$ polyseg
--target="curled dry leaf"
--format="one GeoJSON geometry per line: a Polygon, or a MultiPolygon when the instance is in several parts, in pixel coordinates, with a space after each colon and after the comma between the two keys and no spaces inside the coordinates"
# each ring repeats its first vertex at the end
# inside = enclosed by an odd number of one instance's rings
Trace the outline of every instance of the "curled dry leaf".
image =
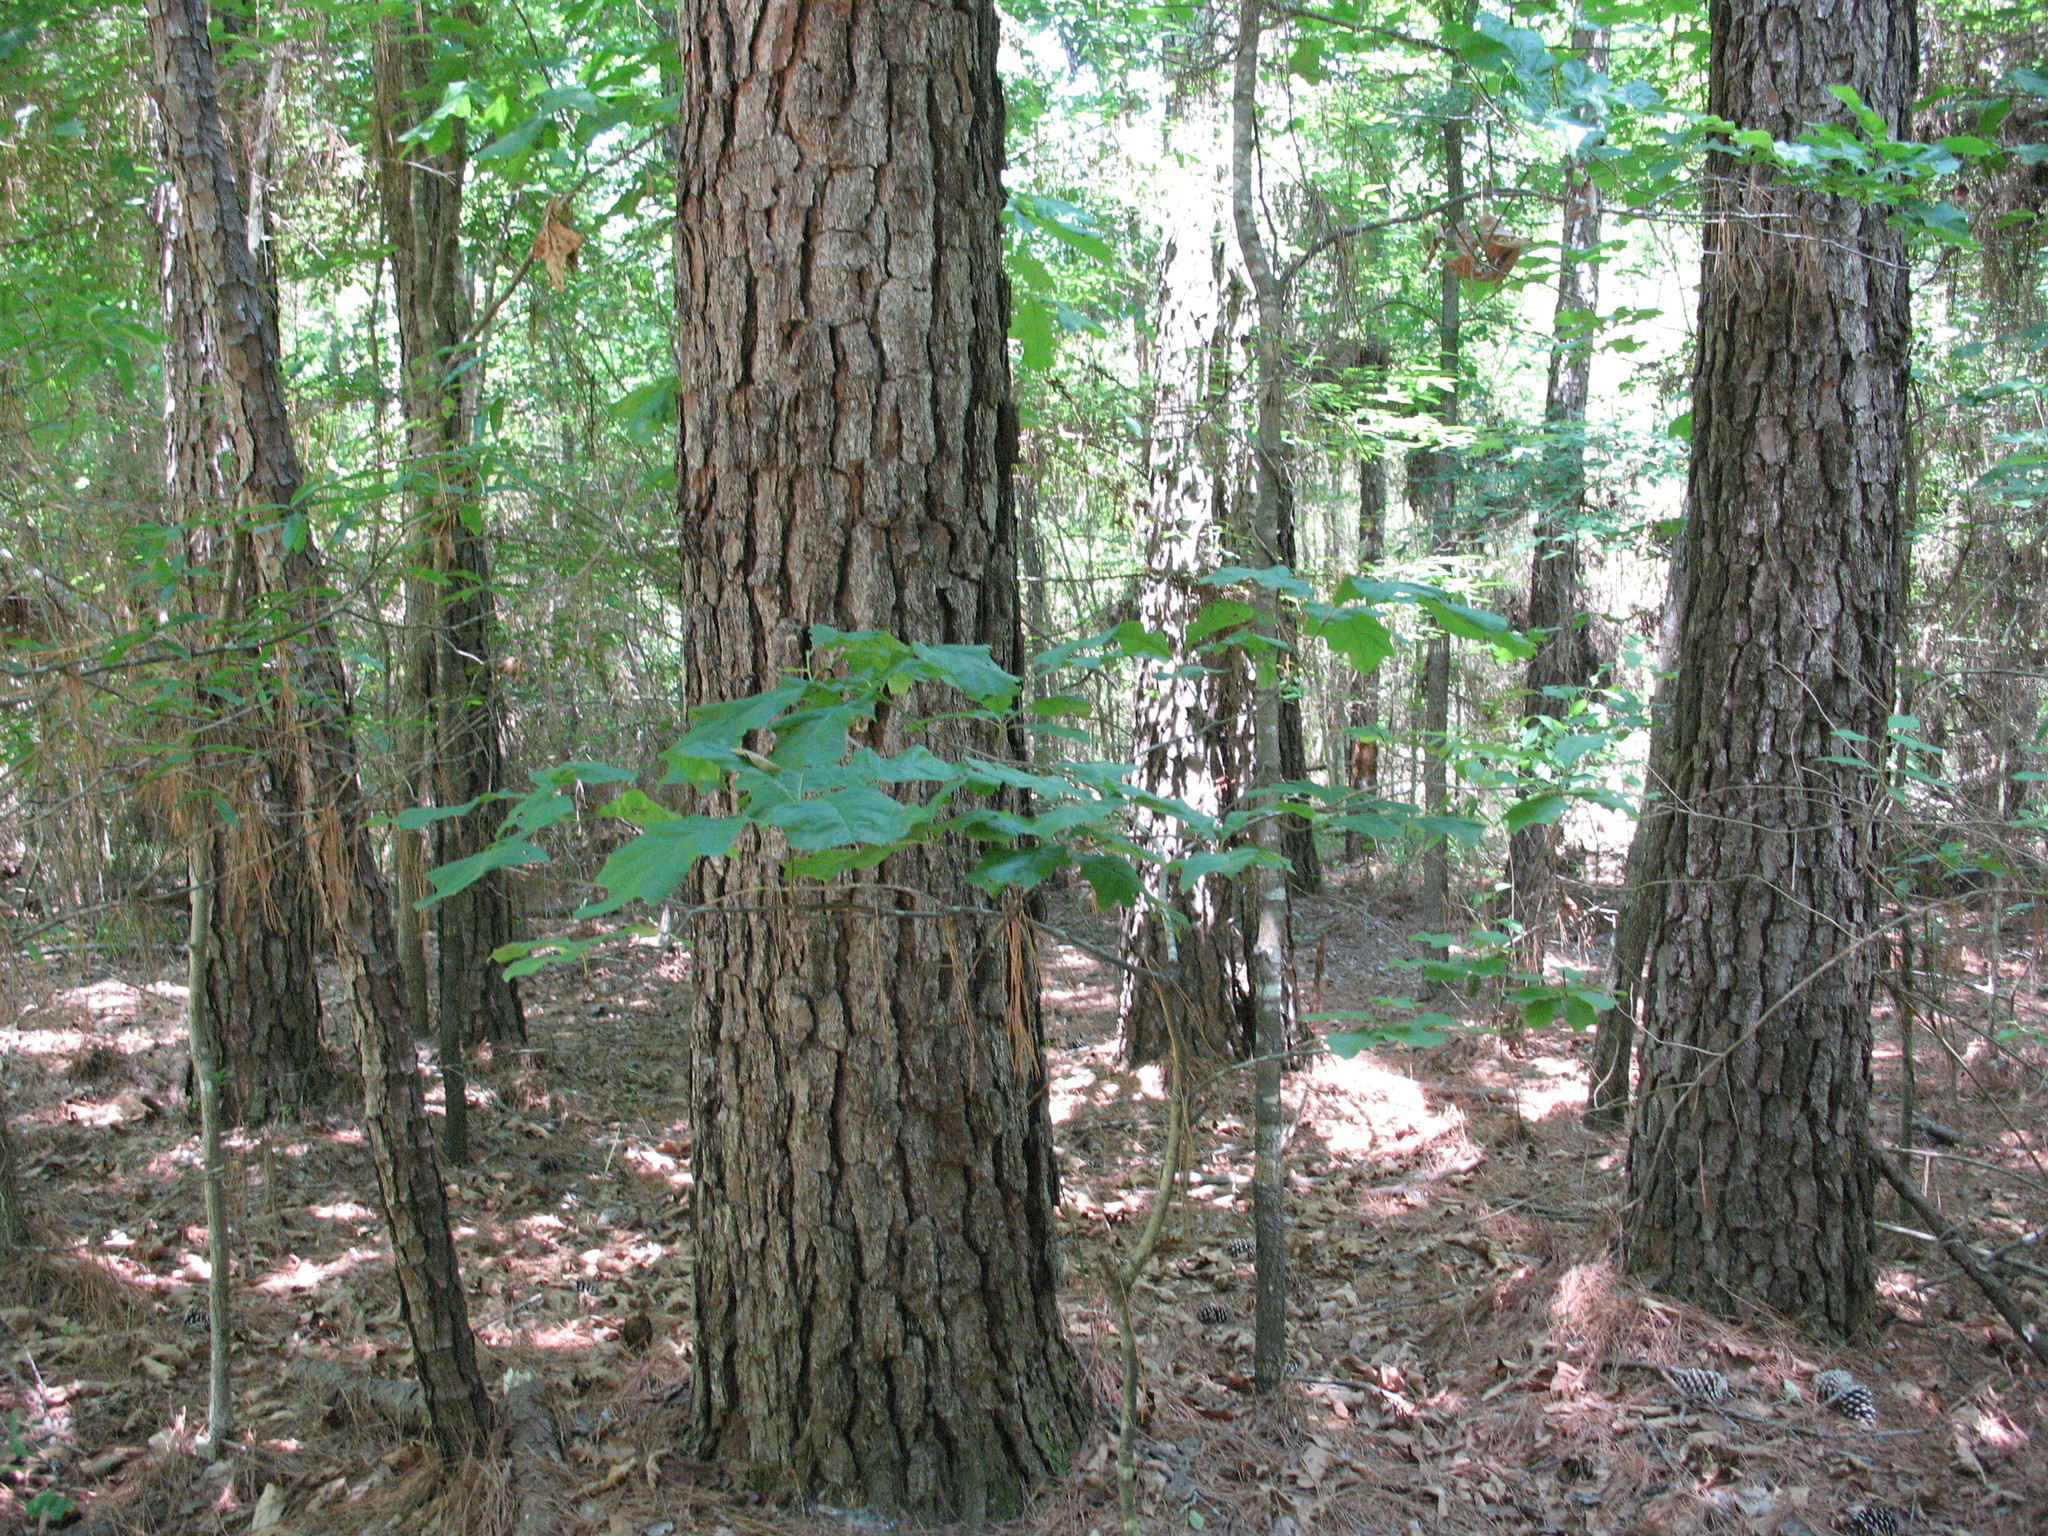
{"type": "Polygon", "coordinates": [[[545,266],[551,285],[559,292],[564,288],[566,274],[578,265],[578,251],[587,238],[568,224],[569,212],[565,199],[550,199],[546,206],[540,230],[529,249],[531,257],[545,266]]]}
{"type": "Polygon", "coordinates": [[[1458,277],[1477,282],[1497,283],[1505,279],[1531,241],[1508,232],[1503,222],[1497,215],[1481,214],[1468,224],[1458,223],[1452,225],[1448,233],[1458,252],[1446,260],[1447,269],[1458,277]]]}

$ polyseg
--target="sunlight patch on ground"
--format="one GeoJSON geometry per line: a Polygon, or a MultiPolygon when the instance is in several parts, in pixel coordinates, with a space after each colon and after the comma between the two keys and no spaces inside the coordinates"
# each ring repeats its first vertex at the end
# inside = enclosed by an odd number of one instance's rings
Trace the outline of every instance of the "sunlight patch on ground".
{"type": "Polygon", "coordinates": [[[322,1263],[295,1255],[254,1283],[254,1290],[272,1293],[311,1290],[375,1257],[352,1247],[338,1258],[326,1263],[322,1263]]]}
{"type": "Polygon", "coordinates": [[[1300,1074],[1290,1096],[1335,1157],[1356,1159],[1416,1144],[1462,1127],[1463,1115],[1454,1107],[1432,1110],[1423,1085],[1366,1052],[1346,1060],[1332,1056],[1320,1057],[1307,1072],[1300,1074]]]}

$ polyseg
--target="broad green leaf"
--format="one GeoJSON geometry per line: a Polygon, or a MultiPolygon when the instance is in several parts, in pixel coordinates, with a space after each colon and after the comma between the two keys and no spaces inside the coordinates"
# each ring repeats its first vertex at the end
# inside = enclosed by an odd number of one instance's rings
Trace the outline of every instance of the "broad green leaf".
{"type": "Polygon", "coordinates": [[[921,814],[871,785],[858,785],[772,808],[759,816],[762,821],[783,830],[793,850],[804,851],[868,843],[894,843],[907,835],[921,814]]]}
{"type": "Polygon", "coordinates": [[[987,646],[915,644],[912,648],[914,653],[933,668],[938,678],[976,701],[986,703],[1011,697],[1017,692],[1018,680],[996,664],[987,646]]]}
{"type": "Polygon", "coordinates": [[[743,739],[752,731],[763,729],[807,694],[808,684],[792,679],[765,693],[711,705],[700,706],[691,711],[691,730],[664,755],[669,767],[662,784],[694,783],[701,786],[717,784],[726,772],[738,769],[744,763],[735,753],[743,739]]]}
{"type": "Polygon", "coordinates": [[[1139,875],[1127,858],[1092,853],[1078,859],[1080,873],[1093,891],[1098,907],[1106,911],[1131,905],[1137,901],[1143,889],[1139,875]]]}
{"type": "Polygon", "coordinates": [[[1200,578],[1199,585],[1225,587],[1245,582],[1296,597],[1306,599],[1314,594],[1309,583],[1284,566],[1276,565],[1261,569],[1238,566],[1225,566],[1200,578]]]}
{"type": "Polygon", "coordinates": [[[701,857],[720,857],[728,853],[747,819],[740,817],[706,818],[690,816],[652,826],[610,856],[596,878],[608,894],[603,901],[586,904],[575,913],[578,919],[608,914],[635,900],[654,905],[667,898],[701,857]]]}
{"type": "Polygon", "coordinates": [[[659,804],[637,788],[629,788],[597,811],[598,816],[620,818],[644,827],[657,825],[678,820],[677,814],[659,804]]]}
{"type": "Polygon", "coordinates": [[[427,874],[434,890],[431,896],[415,904],[416,909],[423,910],[465,889],[494,870],[548,862],[548,855],[522,836],[496,842],[477,854],[431,869],[427,874]]]}
{"type": "Polygon", "coordinates": [[[969,878],[975,885],[992,892],[1007,887],[1033,888],[1073,861],[1065,848],[1055,844],[1042,844],[1031,848],[994,847],[987,852],[969,878]]]}
{"type": "Polygon", "coordinates": [[[450,807],[413,807],[399,813],[394,819],[397,826],[405,830],[419,830],[440,821],[464,816],[489,799],[507,797],[494,795],[476,797],[459,805],[450,807]]]}
{"type": "Polygon", "coordinates": [[[1529,797],[1510,807],[1503,817],[1505,829],[1510,833],[1519,832],[1531,826],[1553,824],[1561,817],[1568,803],[1567,797],[1561,794],[1545,792],[1529,797]]]}
{"type": "Polygon", "coordinates": [[[1370,674],[1394,652],[1393,638],[1387,627],[1373,614],[1357,610],[1338,610],[1323,618],[1310,620],[1307,630],[1311,637],[1322,639],[1341,655],[1361,674],[1370,674]]]}
{"type": "Polygon", "coordinates": [[[1193,646],[1221,631],[1253,623],[1257,616],[1256,610],[1246,603],[1231,599],[1217,599],[1203,605],[1190,623],[1187,633],[1187,644],[1193,646]]]}

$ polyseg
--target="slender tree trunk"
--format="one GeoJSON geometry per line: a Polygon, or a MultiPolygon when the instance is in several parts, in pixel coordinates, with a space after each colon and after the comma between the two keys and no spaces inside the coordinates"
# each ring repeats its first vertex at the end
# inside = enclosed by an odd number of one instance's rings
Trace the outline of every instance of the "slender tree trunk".
{"type": "MultiPolygon", "coordinates": [[[[1174,221],[1164,250],[1152,347],[1154,391],[1150,434],[1145,569],[1138,604],[1141,623],[1173,640],[1176,654],[1152,668],[1135,689],[1132,750],[1135,783],[1217,819],[1229,812],[1243,784],[1252,746],[1246,726],[1243,652],[1216,639],[1200,654],[1188,655],[1187,635],[1198,611],[1219,594],[1196,583],[1221,564],[1228,497],[1226,419],[1235,305],[1229,303],[1221,242],[1226,195],[1215,174],[1221,151],[1219,115],[1209,101],[1183,102],[1168,125],[1163,172],[1177,177],[1167,197],[1174,221]]],[[[1196,1057],[1214,1064],[1244,1057],[1252,1046],[1250,977],[1236,882],[1210,875],[1188,890],[1159,887],[1153,894],[1186,920],[1177,930],[1147,903],[1132,907],[1123,920],[1123,951],[1131,962],[1175,979],[1168,995],[1140,976],[1126,975],[1119,999],[1125,1057],[1133,1064],[1162,1060],[1169,1052],[1169,1008],[1181,1039],[1196,1057]]],[[[1165,859],[1192,852],[1181,821],[1141,810],[1134,817],[1133,836],[1165,859]]]]}
{"type": "MultiPolygon", "coordinates": [[[[1348,788],[1361,794],[1374,795],[1378,792],[1380,771],[1378,739],[1372,739],[1380,724],[1380,687],[1378,668],[1352,682],[1353,692],[1347,706],[1346,724],[1354,734],[1346,746],[1345,769],[1348,788]]],[[[1359,498],[1356,543],[1358,573],[1369,578],[1384,556],[1388,487],[1384,455],[1376,451],[1361,456],[1358,462],[1359,498]]],[[[1365,840],[1357,831],[1346,831],[1344,853],[1345,861],[1353,864],[1365,855],[1365,840]]]]}
{"type": "MultiPolygon", "coordinates": [[[[1253,1210],[1255,1253],[1254,1381],[1258,1391],[1277,1389],[1286,1364],[1285,1308],[1287,1281],[1281,1060],[1290,1035],[1285,979],[1290,939],[1289,868],[1254,868],[1245,876],[1254,893],[1252,954],[1255,1066],[1253,1210]]],[[[1232,208],[1235,233],[1257,305],[1256,423],[1253,450],[1254,492],[1249,524],[1250,564],[1259,567],[1282,563],[1284,451],[1281,392],[1285,295],[1259,226],[1254,187],[1257,146],[1257,94],[1264,0],[1240,0],[1232,102],[1232,208]]],[[[1254,689],[1255,748],[1252,783],[1269,787],[1283,778],[1282,725],[1276,652],[1268,650],[1258,660],[1254,689]]],[[[1254,587],[1260,635],[1276,641],[1285,633],[1278,592],[1269,586],[1254,587]]],[[[1285,859],[1285,831],[1280,819],[1266,815],[1256,825],[1260,847],[1285,859]]]]}
{"type": "Polygon", "coordinates": [[[395,1277],[431,1424],[445,1453],[480,1449],[493,1415],[476,1362],[434,1146],[397,985],[397,966],[384,881],[370,847],[350,725],[350,702],[308,529],[286,533],[286,519],[302,515],[302,477],[283,392],[277,333],[245,235],[239,193],[222,142],[205,8],[198,0],[150,0],[148,12],[172,173],[186,216],[186,245],[215,345],[223,408],[233,441],[238,511],[250,521],[257,583],[291,609],[296,633],[279,645],[282,715],[294,744],[301,797],[308,811],[321,904],[352,1009],[365,1094],[366,1136],[393,1244],[395,1277]]]}
{"type": "Polygon", "coordinates": [[[222,411],[217,345],[197,270],[190,259],[185,210],[177,187],[166,185],[154,204],[159,236],[159,283],[164,332],[166,502],[184,528],[193,607],[211,620],[215,642],[231,648],[211,664],[207,695],[234,699],[225,721],[199,725],[205,785],[232,812],[232,826],[205,819],[218,895],[209,905],[215,963],[207,970],[208,1000],[224,1072],[218,1087],[222,1114],[229,1124],[256,1123],[277,1111],[314,1102],[331,1088],[334,1072],[321,1042],[321,1008],[315,964],[316,904],[288,747],[279,738],[277,677],[261,659],[265,642],[250,614],[249,532],[233,523],[234,491],[222,475],[222,461],[233,445],[222,411]]]}
{"type": "MultiPolygon", "coordinates": [[[[1447,810],[1452,653],[1449,633],[1432,625],[1424,657],[1420,737],[1423,756],[1423,801],[1426,814],[1441,817],[1447,810]]],[[[1449,447],[1441,445],[1412,454],[1409,468],[1410,498],[1424,526],[1432,555],[1449,556],[1455,548],[1456,457],[1449,447]]],[[[1440,305],[1438,317],[1439,369],[1446,382],[1438,414],[1447,435],[1457,426],[1460,414],[1461,318],[1461,281],[1448,258],[1456,243],[1449,240],[1440,279],[1440,305]]],[[[1447,932],[1451,925],[1448,839],[1438,834],[1427,843],[1423,857],[1424,905],[1433,931],[1447,932]]],[[[1456,108],[1441,126],[1446,197],[1454,206],[1450,219],[1463,217],[1464,175],[1464,123],[1456,108]]]]}
{"type": "Polygon", "coordinates": [[[0,1253],[25,1247],[31,1240],[31,1228],[21,1182],[18,1160],[4,1103],[0,1103],[0,1253]]]}
{"type": "MultiPolygon", "coordinates": [[[[482,374],[461,265],[463,191],[467,160],[463,123],[454,121],[449,148],[434,154],[399,139],[438,103],[431,63],[436,19],[422,11],[405,24],[390,18],[380,25],[375,60],[381,208],[391,250],[409,445],[408,479],[427,575],[421,586],[424,633],[416,647],[410,696],[430,767],[422,770],[442,808],[475,804],[471,811],[433,823],[433,858],[442,865],[478,853],[491,842],[502,813],[491,797],[506,784],[502,708],[495,666],[495,615],[474,429],[482,374]]],[[[445,1141],[451,1161],[467,1156],[464,1052],[476,1042],[524,1040],[524,1018],[518,991],[490,955],[518,935],[510,884],[503,871],[495,871],[435,907],[438,1052],[446,1086],[445,1141]]],[[[458,4],[450,16],[472,26],[479,18],[458,4]]]]}
{"type": "MultiPolygon", "coordinates": [[[[1582,553],[1577,525],[1585,497],[1585,427],[1592,361],[1593,312],[1597,309],[1601,210],[1599,190],[1583,166],[1568,160],[1564,177],[1566,200],[1560,234],[1560,263],[1545,411],[1548,442],[1531,558],[1527,625],[1539,638],[1526,675],[1523,714],[1554,719],[1563,716],[1567,702],[1549,690],[1589,688],[1600,666],[1580,608],[1582,553]]],[[[1521,968],[1539,975],[1543,970],[1549,930],[1555,916],[1559,826],[1531,825],[1510,834],[1507,876],[1509,915],[1522,927],[1521,968]]],[[[1591,69],[1606,71],[1607,51],[1603,33],[1581,27],[1574,32],[1574,49],[1591,69]]]]}
{"type": "Polygon", "coordinates": [[[1611,988],[1617,1005],[1601,1015],[1596,1031],[1587,1120],[1594,1128],[1613,1129],[1624,1123],[1630,1100],[1631,1075],[1641,1003],[1644,967],[1656,939],[1666,892],[1661,878],[1663,841],[1670,827],[1668,750],[1673,671],[1678,663],[1678,640],[1686,592],[1686,541],[1681,539],[1674,553],[1660,629],[1660,678],[1652,698],[1652,734],[1644,778],[1644,800],[1626,859],[1623,885],[1612,948],[1611,988]]]}
{"type": "MultiPolygon", "coordinates": [[[[1873,878],[1872,829],[1884,791],[1880,749],[1892,700],[1904,546],[1899,492],[1904,468],[1910,304],[1905,243],[1886,209],[1790,188],[1768,168],[1710,154],[1682,627],[1665,751],[1671,806],[1657,873],[1664,882],[1660,928],[1649,961],[1624,1240],[1628,1267],[1665,1290],[1727,1312],[1757,1301],[1839,1335],[1858,1333],[1872,1311],[1871,1169],[1866,1158],[1872,985],[1882,894],[1873,878]]],[[[1917,50],[1912,8],[1880,0],[1848,0],[1825,15],[1755,0],[1724,0],[1712,9],[1709,110],[1743,128],[1791,139],[1807,124],[1848,118],[1830,88],[1847,84],[1900,138],[1909,136],[1917,50]]]]}
{"type": "MultiPolygon", "coordinates": [[[[1016,1513],[1029,1487],[1062,1471],[1091,1411],[1056,1311],[1052,1156],[1034,944],[1018,907],[992,903],[966,881],[974,852],[949,840],[890,858],[872,878],[789,886],[780,877],[780,849],[763,839],[694,877],[700,916],[693,945],[696,1310],[693,1453],[820,1498],[972,1523],[1016,1513]]],[[[803,665],[813,623],[987,648],[1006,667],[1021,663],[1010,472],[1017,438],[1006,365],[1007,306],[998,239],[1003,124],[993,4],[890,0],[803,7],[790,0],[688,0],[681,13],[683,131],[679,169],[682,589],[693,703],[751,694],[803,665]]],[[[936,749],[1023,756],[1023,744],[957,720],[930,726],[936,749]]],[[[884,724],[872,746],[891,750],[902,727],[884,724]]]]}
{"type": "Polygon", "coordinates": [[[210,973],[216,963],[212,909],[215,899],[214,839],[209,824],[216,814],[209,798],[194,814],[189,864],[190,916],[188,951],[188,1043],[200,1110],[204,1204],[208,1229],[209,1386],[207,1440],[210,1454],[218,1455],[234,1430],[234,1406],[231,1382],[231,1238],[227,1216],[225,1154],[223,1149],[221,1087],[226,1077],[216,1021],[210,1008],[210,973]]]}

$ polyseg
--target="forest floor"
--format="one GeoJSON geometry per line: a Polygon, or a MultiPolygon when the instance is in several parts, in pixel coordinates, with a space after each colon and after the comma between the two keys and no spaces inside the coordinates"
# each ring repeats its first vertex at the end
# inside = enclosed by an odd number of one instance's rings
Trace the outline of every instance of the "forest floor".
{"type": "MultiPolygon", "coordinates": [[[[2048,1531],[2048,1380],[1977,1292],[1925,1240],[1881,1232],[1883,1325],[1863,1349],[1829,1348],[1768,1317],[1731,1324],[1641,1291],[1613,1267],[1623,1142],[1581,1127],[1589,1040],[1545,1030],[1513,1045],[1480,1031],[1433,1049],[1323,1060],[1290,1076],[1291,1379],[1275,1399],[1249,1396],[1251,1297],[1248,1128],[1237,1088],[1212,1096],[1165,1242],[1141,1290],[1144,1529],[1242,1535],[1823,1536],[1870,1506],[1893,1510],[1911,1536],[2039,1536],[2048,1531]],[[1875,1394],[1874,1426],[1819,1407],[1813,1379],[1846,1368],[1875,1394]],[[1725,1372],[1736,1392],[1718,1406],[1687,1401],[1665,1372],[1685,1366],[1725,1372]]],[[[0,1459],[0,1530],[36,1529],[26,1502],[43,1491],[77,1505],[64,1522],[87,1532],[504,1532],[512,1499],[499,1470],[447,1478],[424,1444],[403,1382],[406,1352],[358,1129],[343,1109],[234,1138],[231,1204],[243,1259],[236,1324],[240,1443],[217,1464],[187,1453],[205,1415],[204,1250],[197,1140],[183,1118],[182,987],[170,974],[16,968],[0,1001],[0,1054],[28,1185],[51,1247],[0,1281],[0,1406],[12,1429],[0,1459]]],[[[559,1480],[560,1531],[578,1536],[818,1536],[868,1522],[770,1506],[675,1451],[687,1405],[690,1267],[680,952],[631,941],[531,985],[531,1055],[502,1056],[472,1080],[477,1157],[451,1180],[474,1323],[491,1368],[537,1372],[554,1402],[569,1460],[559,1480]]],[[[1109,1536],[1118,1530],[1111,1436],[1119,1375],[1104,1281],[1150,1208],[1165,1108],[1157,1072],[1118,1065],[1112,973],[1079,949],[1048,942],[1045,997],[1063,1181],[1067,1324],[1104,1412],[1068,1478],[1011,1528],[1021,1536],[1109,1536]]],[[[2048,1226],[2048,1083],[2038,1045],[1981,1039],[1983,958],[1961,953],[1980,985],[1951,984],[1950,1066],[1929,1071],[1942,1043],[1920,1032],[1923,1107],[1959,1136],[1949,1155],[1914,1159],[1935,1197],[1991,1249],[2048,1226]]],[[[1388,898],[1342,888],[1300,904],[1305,1001],[1333,1009],[1406,988],[1391,964],[1414,925],[1388,898]]],[[[2048,1011],[2034,957],[2008,944],[2005,1006],[2038,1033],[2048,1011]]],[[[2048,1272],[2037,1244],[2001,1269],[2032,1316],[2048,1316],[2048,1272]]],[[[1882,1124],[1897,1124],[1898,1032],[1886,1023],[1878,1049],[1882,1124]]],[[[1075,908],[1061,922],[1078,933],[1097,920],[1075,908]]],[[[1915,1229],[1884,1191],[1883,1219],[1915,1229]]]]}

